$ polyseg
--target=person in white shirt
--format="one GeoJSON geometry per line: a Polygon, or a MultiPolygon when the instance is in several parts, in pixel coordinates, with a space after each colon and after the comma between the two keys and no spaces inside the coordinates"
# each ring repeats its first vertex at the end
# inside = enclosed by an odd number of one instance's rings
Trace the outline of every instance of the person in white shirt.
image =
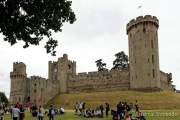
{"type": "Polygon", "coordinates": [[[60,114],[64,114],[65,113],[65,109],[62,107],[60,107],[60,114]]]}
{"type": "Polygon", "coordinates": [[[42,106],[39,106],[38,113],[38,120],[43,120],[44,114],[44,110],[42,106]]]}
{"type": "Polygon", "coordinates": [[[12,108],[12,114],[13,120],[18,120],[19,118],[20,111],[18,107],[17,106],[16,104],[14,108],[12,108]]]}

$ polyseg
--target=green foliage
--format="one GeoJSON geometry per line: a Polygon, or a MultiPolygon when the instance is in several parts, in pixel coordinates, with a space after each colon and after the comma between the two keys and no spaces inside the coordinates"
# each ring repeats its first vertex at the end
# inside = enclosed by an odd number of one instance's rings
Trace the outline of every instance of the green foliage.
{"type": "Polygon", "coordinates": [[[0,93],[0,102],[2,102],[6,104],[8,104],[8,100],[5,94],[1,92],[0,93]]]}
{"type": "Polygon", "coordinates": [[[122,51],[115,54],[116,59],[113,61],[113,68],[111,69],[114,69],[123,70],[128,68],[129,64],[128,61],[129,63],[128,58],[128,56],[122,51]]]}
{"type": "Polygon", "coordinates": [[[24,42],[26,44],[22,47],[26,48],[30,45],[39,45],[40,41],[45,37],[48,37],[49,40],[47,42],[45,46],[47,53],[52,53],[50,54],[55,55],[55,49],[58,44],[57,40],[52,39],[52,32],[61,32],[62,30],[63,23],[68,22],[71,24],[76,20],[75,15],[71,8],[71,3],[73,2],[66,0],[0,0],[0,31],[4,36],[4,40],[9,42],[12,46],[20,40],[24,42]]]}
{"type": "Polygon", "coordinates": [[[103,64],[102,59],[99,59],[95,61],[96,65],[98,69],[98,71],[106,71],[109,70],[104,67],[106,67],[106,63],[104,63],[103,64]]]}

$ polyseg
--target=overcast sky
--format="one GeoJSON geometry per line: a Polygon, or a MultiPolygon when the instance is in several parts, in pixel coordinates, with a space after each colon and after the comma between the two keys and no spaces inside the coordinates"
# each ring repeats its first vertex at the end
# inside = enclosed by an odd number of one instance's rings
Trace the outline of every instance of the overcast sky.
{"type": "Polygon", "coordinates": [[[180,55],[179,53],[180,49],[179,44],[180,46],[179,34],[180,36],[180,14],[178,13],[180,10],[180,0],[73,0],[72,7],[76,14],[77,20],[73,25],[65,24],[63,27],[63,32],[61,33],[54,34],[54,37],[59,40],[59,45],[57,49],[57,56],[53,57],[47,54],[45,48],[44,50],[43,45],[36,47],[31,45],[29,48],[25,49],[22,48],[23,44],[19,43],[11,47],[8,43],[3,41],[2,37],[4,36],[0,35],[0,53],[1,57],[0,62],[0,91],[5,92],[9,97],[10,85],[10,81],[9,74],[12,69],[13,62],[18,61],[24,62],[27,66],[27,72],[28,76],[37,75],[47,78],[48,72],[48,60],[56,60],[64,54],[62,53],[67,53],[69,58],[77,62],[77,72],[81,72],[96,71],[96,67],[95,60],[102,58],[104,62],[106,62],[109,69],[112,67],[112,61],[115,59],[114,54],[120,51],[125,51],[126,54],[128,54],[128,41],[126,33],[126,25],[131,19],[136,17],[142,15],[150,14],[158,17],[160,23],[159,32],[159,49],[160,69],[166,72],[172,72],[173,76],[173,84],[175,84],[177,89],[180,89],[180,55]],[[142,6],[142,8],[138,10],[138,6],[142,6]]]}

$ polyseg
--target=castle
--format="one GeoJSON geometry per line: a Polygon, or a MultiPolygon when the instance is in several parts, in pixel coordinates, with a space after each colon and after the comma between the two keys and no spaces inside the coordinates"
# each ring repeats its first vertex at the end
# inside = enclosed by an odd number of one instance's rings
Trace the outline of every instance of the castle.
{"type": "Polygon", "coordinates": [[[172,84],[172,75],[164,72],[160,71],[159,66],[159,60],[158,37],[158,31],[159,23],[158,19],[154,16],[147,15],[145,16],[140,16],[135,19],[131,20],[127,25],[127,32],[129,44],[129,68],[125,70],[117,70],[88,72],[80,73],[76,73],[76,62],[68,60],[68,55],[64,53],[63,57],[58,58],[58,60],[53,62],[49,60],[48,73],[48,79],[37,76],[32,76],[28,79],[26,71],[26,66],[24,63],[20,62],[13,63],[13,70],[10,74],[11,82],[10,101],[13,105],[18,102],[23,103],[28,103],[26,102],[35,103],[41,105],[46,103],[58,94],[69,93],[87,92],[104,91],[127,90],[157,91],[166,90],[172,90],[175,88],[172,84]]]}

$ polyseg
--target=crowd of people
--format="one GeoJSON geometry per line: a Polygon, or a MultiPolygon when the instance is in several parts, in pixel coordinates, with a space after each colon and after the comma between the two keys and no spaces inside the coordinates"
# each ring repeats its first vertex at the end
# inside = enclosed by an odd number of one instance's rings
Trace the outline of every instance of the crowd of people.
{"type": "MultiPolygon", "coordinates": [[[[112,119],[113,120],[146,120],[146,119],[142,112],[140,112],[138,101],[136,99],[136,101],[133,105],[133,103],[122,102],[122,101],[117,104],[116,109],[111,109],[109,103],[105,103],[100,105],[95,108],[90,108],[86,107],[86,103],[84,102],[76,102],[75,106],[74,107],[75,111],[75,115],[81,116],[87,118],[92,118],[96,117],[99,118],[108,117],[110,111],[111,111],[112,119]]],[[[66,113],[65,112],[64,108],[60,107],[60,108],[55,107],[54,105],[50,105],[49,109],[47,109],[45,110],[41,105],[39,106],[35,105],[35,104],[30,107],[25,106],[17,103],[16,105],[12,106],[8,109],[2,104],[0,104],[0,120],[4,120],[4,114],[7,112],[11,113],[11,116],[12,120],[25,120],[25,111],[29,111],[35,119],[39,120],[43,120],[45,115],[49,117],[49,120],[55,120],[55,115],[62,114],[66,113]]]]}
{"type": "Polygon", "coordinates": [[[105,103],[105,109],[103,105],[100,105],[98,106],[94,109],[90,108],[86,108],[85,103],[86,102],[76,102],[75,107],[75,114],[81,116],[88,118],[96,117],[101,118],[104,116],[104,112],[105,110],[105,115],[108,116],[110,109],[110,107],[108,103],[105,103]]]}
{"type": "MultiPolygon", "coordinates": [[[[146,120],[144,115],[140,112],[139,106],[137,101],[137,99],[135,104],[131,103],[123,102],[119,102],[117,105],[117,109],[115,110],[111,109],[112,120],[146,120]],[[132,112],[133,110],[135,114],[132,114],[132,112]]],[[[105,113],[106,118],[109,114],[110,108],[110,105],[107,103],[104,104],[104,106],[102,105],[97,106],[95,109],[86,108],[86,103],[84,102],[76,102],[75,107],[75,115],[84,116],[82,117],[90,118],[94,117],[103,118],[105,113]]]]}
{"type": "Polygon", "coordinates": [[[61,114],[61,115],[65,113],[65,111],[63,107],[58,108],[52,105],[51,104],[49,108],[46,112],[42,106],[39,106],[39,108],[35,105],[33,105],[30,110],[32,114],[33,117],[37,117],[38,119],[39,120],[43,120],[43,119],[46,114],[49,118],[49,120],[54,120],[54,116],[60,114],[61,114]]]}
{"type": "Polygon", "coordinates": [[[112,118],[114,120],[146,120],[145,115],[144,117],[143,113],[140,112],[138,101],[136,99],[136,103],[135,104],[129,103],[129,104],[126,102],[120,102],[117,104],[117,108],[116,112],[115,110],[111,110],[112,118]],[[134,109],[135,115],[132,114],[133,109],[134,109]]]}
{"type": "Polygon", "coordinates": [[[18,103],[13,106],[12,106],[7,109],[4,105],[0,104],[0,120],[5,120],[4,118],[4,114],[6,113],[10,113],[11,115],[12,120],[26,120],[25,113],[27,111],[28,111],[33,115],[31,116],[38,120],[43,120],[45,115],[49,117],[49,120],[55,120],[54,116],[60,114],[61,114],[61,115],[65,113],[65,112],[64,108],[60,107],[61,108],[58,108],[52,105],[50,105],[49,109],[45,110],[41,105],[39,106],[35,105],[35,104],[31,106],[28,106],[28,107],[24,105],[18,103]]]}

